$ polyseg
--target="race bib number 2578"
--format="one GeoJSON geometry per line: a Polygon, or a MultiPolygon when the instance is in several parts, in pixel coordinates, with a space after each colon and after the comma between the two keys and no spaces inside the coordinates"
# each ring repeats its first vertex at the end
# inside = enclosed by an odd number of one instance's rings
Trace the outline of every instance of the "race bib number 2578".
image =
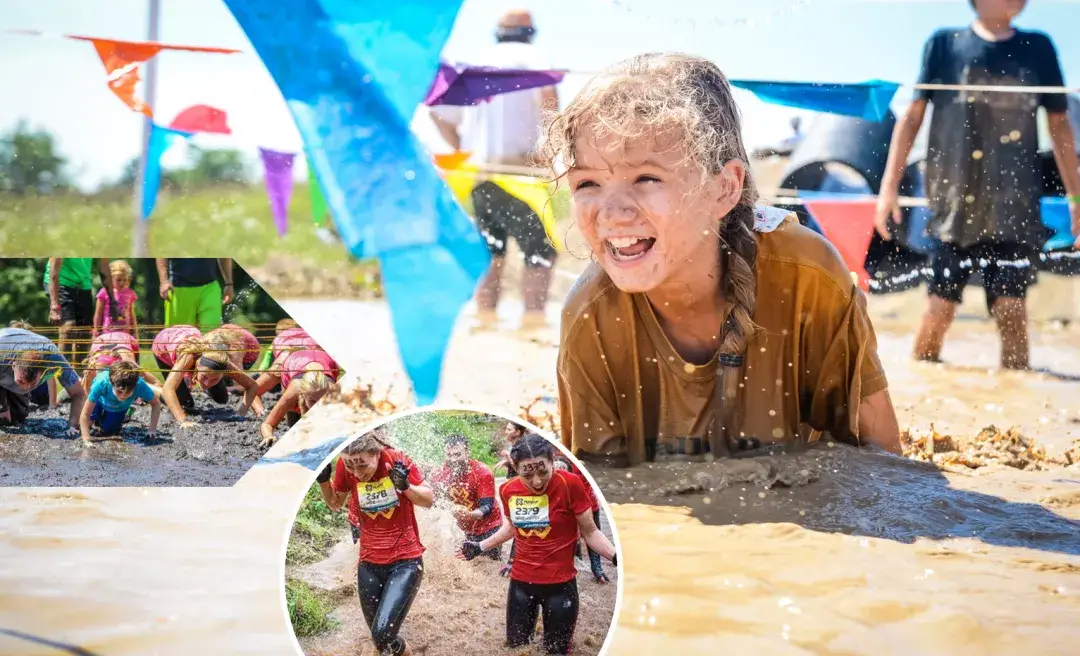
{"type": "Polygon", "coordinates": [[[377,481],[357,483],[358,500],[361,511],[373,518],[381,513],[387,518],[391,516],[394,508],[398,505],[398,496],[390,477],[385,477],[377,481]]]}

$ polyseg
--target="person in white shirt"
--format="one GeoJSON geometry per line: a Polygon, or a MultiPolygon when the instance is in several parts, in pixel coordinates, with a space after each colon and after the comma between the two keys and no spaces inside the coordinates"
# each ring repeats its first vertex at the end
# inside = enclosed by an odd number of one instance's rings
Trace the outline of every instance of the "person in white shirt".
{"type": "MultiPolygon", "coordinates": [[[[476,295],[479,323],[482,328],[493,328],[497,323],[496,310],[501,290],[501,277],[509,239],[514,238],[525,259],[522,288],[525,311],[522,328],[528,329],[545,326],[544,313],[557,252],[548,238],[540,218],[530,206],[491,181],[481,181],[472,191],[471,196],[478,225],[487,239],[493,260],[491,268],[479,285],[476,295]]],[[[501,94],[471,107],[436,106],[432,108],[431,115],[442,136],[455,151],[467,151],[475,163],[501,166],[528,166],[539,136],[545,111],[558,110],[558,97],[554,86],[501,94]]],[[[500,19],[496,33],[496,44],[480,64],[512,69],[547,70],[550,65],[533,43],[535,30],[530,12],[512,9],[500,19]]]]}

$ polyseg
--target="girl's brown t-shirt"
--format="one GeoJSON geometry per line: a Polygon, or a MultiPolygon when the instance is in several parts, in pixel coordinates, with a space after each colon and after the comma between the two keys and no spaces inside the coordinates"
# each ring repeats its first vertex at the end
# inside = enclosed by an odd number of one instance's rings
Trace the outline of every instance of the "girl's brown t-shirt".
{"type": "MultiPolygon", "coordinates": [[[[748,341],[739,393],[741,407],[736,415],[741,436],[756,438],[764,444],[784,442],[819,430],[840,441],[858,443],[858,410],[861,400],[888,387],[863,293],[856,286],[837,251],[827,240],[803,226],[790,214],[769,232],[757,232],[757,301],[753,319],[759,328],[748,341]]],[[[595,263],[583,274],[567,298],[563,312],[558,371],[562,442],[576,454],[628,457],[631,463],[643,462],[654,447],[658,453],[701,453],[713,426],[713,401],[717,361],[698,366],[686,362],[668,341],[645,295],[621,292],[595,263]]]]}

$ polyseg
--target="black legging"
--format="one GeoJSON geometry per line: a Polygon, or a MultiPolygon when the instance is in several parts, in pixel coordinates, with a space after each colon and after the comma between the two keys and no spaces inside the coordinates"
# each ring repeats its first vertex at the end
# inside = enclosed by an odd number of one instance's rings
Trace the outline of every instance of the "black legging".
{"type": "Polygon", "coordinates": [[[405,651],[405,642],[398,634],[419,589],[423,576],[422,558],[400,560],[383,566],[362,561],[358,566],[357,575],[358,593],[363,613],[376,647],[381,653],[399,656],[405,651]]]}
{"type": "Polygon", "coordinates": [[[542,609],[543,629],[543,643],[546,654],[570,654],[579,608],[579,602],[576,578],[559,584],[532,584],[511,580],[508,589],[506,624],[507,648],[516,649],[526,646],[531,639],[536,626],[538,615],[542,609]]]}
{"type": "MultiPolygon", "coordinates": [[[[226,379],[224,376],[217,384],[210,388],[205,390],[212,400],[218,404],[225,404],[229,401],[229,397],[226,379]]],[[[185,379],[181,379],[180,384],[177,389],[177,394],[178,400],[181,406],[186,409],[190,409],[194,408],[194,399],[190,389],[185,379]]],[[[164,377],[167,377],[171,371],[171,367],[155,356],[156,362],[164,377]]]]}

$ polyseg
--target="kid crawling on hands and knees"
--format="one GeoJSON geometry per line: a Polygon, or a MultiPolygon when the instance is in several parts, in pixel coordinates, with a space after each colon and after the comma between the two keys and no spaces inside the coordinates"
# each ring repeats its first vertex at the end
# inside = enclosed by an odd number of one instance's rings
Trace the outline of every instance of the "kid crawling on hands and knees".
{"type": "Polygon", "coordinates": [[[80,424],[82,440],[87,445],[92,445],[91,427],[97,428],[99,436],[114,436],[119,434],[127,417],[128,412],[137,398],[150,404],[151,414],[147,436],[152,437],[156,432],[161,410],[161,403],[156,390],[146,383],[140,373],[138,366],[130,362],[121,360],[114,363],[107,369],[97,374],[91,387],[89,395],[80,415],[80,424]]]}

